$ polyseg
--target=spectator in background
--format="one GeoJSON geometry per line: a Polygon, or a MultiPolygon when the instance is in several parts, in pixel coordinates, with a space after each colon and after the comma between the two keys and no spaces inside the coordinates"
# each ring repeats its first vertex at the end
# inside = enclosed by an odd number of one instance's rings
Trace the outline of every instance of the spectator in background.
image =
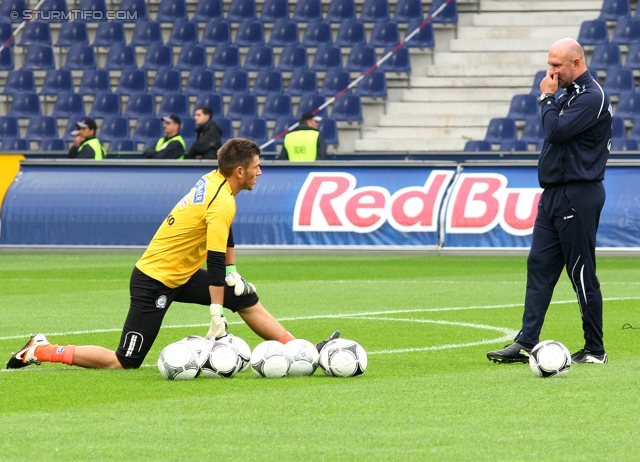
{"type": "Polygon", "coordinates": [[[68,158],[89,159],[101,160],[108,154],[96,136],[97,126],[93,119],[87,118],[76,123],[76,130],[72,131],[71,135],[76,136],[70,149],[68,154],[68,158]]]}
{"type": "Polygon", "coordinates": [[[221,141],[222,131],[216,122],[212,119],[213,113],[211,108],[207,106],[197,107],[195,112],[194,119],[197,126],[196,131],[196,140],[189,149],[186,156],[187,159],[217,159],[217,151],[222,145],[221,141]]]}
{"type": "Polygon", "coordinates": [[[165,136],[159,139],[155,146],[147,148],[143,152],[143,157],[149,159],[183,159],[186,149],[186,145],[180,134],[181,120],[179,116],[172,114],[161,118],[165,136]]]}
{"type": "Polygon", "coordinates": [[[299,121],[299,126],[294,130],[286,134],[284,138],[284,142],[280,156],[280,160],[288,160],[298,162],[309,162],[317,160],[324,160],[326,157],[326,142],[318,130],[319,122],[323,119],[310,113],[303,113],[299,121]]]}

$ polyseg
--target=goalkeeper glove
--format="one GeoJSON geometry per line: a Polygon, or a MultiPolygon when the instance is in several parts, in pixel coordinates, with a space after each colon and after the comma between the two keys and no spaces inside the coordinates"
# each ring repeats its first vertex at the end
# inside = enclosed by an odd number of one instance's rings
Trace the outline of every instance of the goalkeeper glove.
{"type": "Polygon", "coordinates": [[[225,279],[226,284],[230,287],[234,287],[234,294],[237,296],[246,296],[255,293],[256,290],[254,285],[246,281],[240,274],[235,271],[235,266],[229,265],[226,270],[232,269],[228,273],[225,279]]]}
{"type": "Polygon", "coordinates": [[[214,338],[216,340],[227,335],[227,322],[222,312],[223,305],[218,304],[210,304],[210,312],[211,318],[209,330],[205,336],[208,339],[214,338]]]}

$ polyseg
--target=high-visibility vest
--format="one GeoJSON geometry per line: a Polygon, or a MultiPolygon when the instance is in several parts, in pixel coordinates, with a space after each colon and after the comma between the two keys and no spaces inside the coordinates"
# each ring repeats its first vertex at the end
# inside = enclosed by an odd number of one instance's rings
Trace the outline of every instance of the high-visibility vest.
{"type": "Polygon", "coordinates": [[[317,157],[317,142],[320,132],[309,128],[308,130],[295,130],[285,135],[284,142],[284,146],[287,152],[290,161],[301,162],[308,162],[315,161],[317,157]]]}
{"type": "Polygon", "coordinates": [[[94,160],[101,160],[108,155],[106,151],[97,138],[92,138],[85,141],[79,146],[78,151],[79,153],[85,145],[89,145],[94,151],[94,160]]]}
{"type": "MultiPolygon", "coordinates": [[[[186,145],[183,139],[180,135],[177,135],[163,142],[164,138],[164,137],[159,139],[157,143],[155,148],[156,152],[159,152],[167,147],[169,143],[175,140],[179,141],[183,148],[183,151],[186,151],[186,145]]],[[[184,159],[184,155],[178,157],[177,160],[181,160],[184,159]]]]}

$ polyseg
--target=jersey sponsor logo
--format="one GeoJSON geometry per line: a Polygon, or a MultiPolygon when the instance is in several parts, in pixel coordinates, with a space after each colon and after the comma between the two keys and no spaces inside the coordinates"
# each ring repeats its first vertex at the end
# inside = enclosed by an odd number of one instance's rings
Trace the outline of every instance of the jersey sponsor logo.
{"type": "Polygon", "coordinates": [[[184,209],[187,205],[188,206],[191,200],[191,196],[189,192],[188,194],[183,197],[179,202],[178,205],[180,209],[184,209]]]}
{"type": "Polygon", "coordinates": [[[206,189],[207,181],[203,176],[197,183],[194,188],[193,204],[200,204],[204,203],[206,193],[206,189]]]}
{"type": "Polygon", "coordinates": [[[156,308],[161,309],[162,309],[166,308],[167,304],[167,299],[166,295],[160,295],[162,296],[158,297],[155,303],[156,304],[156,308]]]}

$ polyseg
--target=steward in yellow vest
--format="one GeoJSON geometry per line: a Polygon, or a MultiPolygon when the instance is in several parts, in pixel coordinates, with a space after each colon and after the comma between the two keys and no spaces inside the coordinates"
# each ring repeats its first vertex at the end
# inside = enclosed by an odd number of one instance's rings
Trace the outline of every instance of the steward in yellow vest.
{"type": "Polygon", "coordinates": [[[310,113],[303,113],[299,121],[300,126],[285,135],[283,147],[280,156],[280,160],[289,160],[295,162],[311,162],[317,160],[324,160],[326,157],[326,142],[318,130],[318,122],[323,119],[310,113]]]}
{"type": "Polygon", "coordinates": [[[101,160],[108,154],[95,135],[96,135],[97,126],[94,120],[88,118],[76,123],[76,130],[72,131],[71,135],[75,136],[73,144],[69,151],[68,158],[89,159],[101,160]]]}
{"type": "Polygon", "coordinates": [[[149,159],[183,159],[186,149],[186,145],[183,139],[179,134],[181,126],[181,119],[176,115],[169,115],[162,118],[165,137],[159,139],[155,146],[149,147],[143,151],[143,157],[149,159]]]}

